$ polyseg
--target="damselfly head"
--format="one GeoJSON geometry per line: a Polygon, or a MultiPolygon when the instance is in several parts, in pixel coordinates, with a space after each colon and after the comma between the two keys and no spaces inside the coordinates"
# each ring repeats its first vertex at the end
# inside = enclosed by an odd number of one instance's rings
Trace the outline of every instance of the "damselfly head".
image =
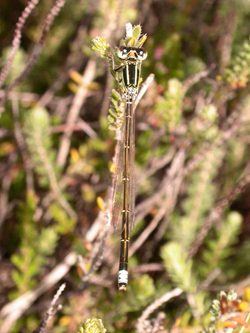
{"type": "Polygon", "coordinates": [[[147,53],[145,49],[141,48],[128,47],[124,46],[120,46],[117,51],[117,54],[119,58],[123,60],[128,59],[134,59],[134,60],[138,59],[141,61],[147,58],[147,53]]]}

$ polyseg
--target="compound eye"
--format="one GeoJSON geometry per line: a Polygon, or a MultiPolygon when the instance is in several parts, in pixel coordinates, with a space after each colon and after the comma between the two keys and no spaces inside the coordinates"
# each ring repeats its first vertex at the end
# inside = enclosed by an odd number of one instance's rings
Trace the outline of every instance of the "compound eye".
{"type": "Polygon", "coordinates": [[[117,54],[120,59],[126,59],[128,52],[127,48],[123,46],[120,46],[117,51],[117,54]]]}
{"type": "Polygon", "coordinates": [[[145,49],[141,48],[140,50],[139,48],[138,55],[139,59],[141,60],[145,60],[147,56],[147,53],[145,49]]]}

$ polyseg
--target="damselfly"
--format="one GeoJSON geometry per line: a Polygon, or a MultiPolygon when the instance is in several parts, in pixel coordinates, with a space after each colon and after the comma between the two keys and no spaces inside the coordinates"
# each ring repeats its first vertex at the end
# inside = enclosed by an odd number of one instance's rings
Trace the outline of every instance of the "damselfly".
{"type": "Polygon", "coordinates": [[[114,69],[118,76],[118,81],[121,90],[122,96],[125,106],[123,114],[119,140],[117,144],[117,148],[116,171],[113,183],[112,208],[111,215],[111,222],[115,229],[121,227],[120,263],[119,265],[118,282],[119,290],[126,290],[128,281],[128,257],[129,235],[134,226],[135,190],[134,165],[135,144],[134,142],[135,136],[135,122],[134,105],[139,89],[141,68],[141,64],[147,55],[146,51],[142,48],[124,46],[120,46],[117,51],[117,55],[120,61],[120,65],[114,69]]]}

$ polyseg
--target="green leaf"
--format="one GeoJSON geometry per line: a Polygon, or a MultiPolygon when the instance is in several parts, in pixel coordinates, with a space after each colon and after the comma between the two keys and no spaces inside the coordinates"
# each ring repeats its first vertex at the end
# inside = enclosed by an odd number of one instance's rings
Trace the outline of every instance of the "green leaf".
{"type": "Polygon", "coordinates": [[[146,274],[143,275],[134,279],[129,283],[128,288],[125,294],[118,292],[114,300],[114,304],[119,304],[119,312],[115,315],[115,320],[124,320],[124,314],[128,312],[137,311],[141,309],[151,302],[155,293],[154,280],[146,274]]]}
{"type": "MultiPolygon", "coordinates": [[[[33,162],[34,166],[36,172],[39,176],[38,180],[42,186],[47,187],[49,186],[48,172],[46,166],[48,160],[52,167],[55,163],[56,156],[52,148],[52,140],[50,132],[50,117],[46,109],[41,107],[36,106],[26,113],[24,120],[24,128],[26,135],[26,141],[31,158],[33,162]]],[[[57,169],[54,166],[53,170],[56,174],[57,169]]]]}
{"type": "Polygon", "coordinates": [[[168,83],[168,88],[166,92],[164,94],[164,98],[159,98],[159,101],[155,107],[157,112],[162,116],[169,131],[169,132],[173,132],[180,123],[182,120],[183,95],[182,88],[182,84],[179,80],[175,79],[171,79],[168,83]]]}
{"type": "Polygon", "coordinates": [[[142,37],[137,41],[136,46],[136,47],[141,48],[145,42],[147,38],[147,35],[142,35],[142,37]]]}
{"type": "Polygon", "coordinates": [[[154,282],[153,279],[146,274],[144,274],[140,277],[135,279],[131,282],[127,291],[127,301],[128,311],[134,311],[138,310],[146,305],[151,299],[155,292],[154,282]]]}
{"type": "Polygon", "coordinates": [[[139,39],[142,32],[142,30],[141,25],[137,25],[133,27],[133,31],[132,33],[135,40],[135,42],[136,44],[139,39]]]}
{"type": "Polygon", "coordinates": [[[161,255],[164,261],[164,264],[171,278],[176,285],[182,289],[187,292],[193,292],[194,290],[193,285],[194,287],[194,278],[192,275],[192,261],[187,259],[187,253],[183,251],[183,250],[180,244],[176,242],[170,242],[161,249],[161,255]]]}
{"type": "Polygon", "coordinates": [[[51,255],[54,251],[59,237],[54,227],[47,227],[46,229],[42,229],[40,236],[37,243],[37,248],[40,253],[44,255],[51,255]]]}
{"type": "Polygon", "coordinates": [[[49,206],[49,210],[53,218],[57,221],[57,225],[55,227],[57,232],[61,234],[66,234],[70,232],[74,229],[76,222],[76,221],[68,217],[68,215],[65,211],[57,202],[53,203],[49,206]]]}
{"type": "Polygon", "coordinates": [[[242,217],[237,211],[231,211],[227,216],[225,220],[217,230],[217,235],[216,239],[210,240],[207,245],[208,248],[209,249],[203,252],[203,259],[207,264],[203,267],[206,269],[207,273],[214,269],[224,262],[225,258],[229,257],[232,253],[230,247],[230,246],[234,244],[237,239],[240,229],[242,222],[242,217]]]}
{"type": "Polygon", "coordinates": [[[107,52],[110,48],[110,45],[107,43],[105,38],[103,37],[96,37],[91,41],[93,42],[92,49],[100,53],[102,57],[107,57],[107,52]]]}
{"type": "Polygon", "coordinates": [[[134,47],[135,45],[135,38],[133,37],[131,37],[127,39],[126,42],[126,46],[130,47],[134,47]]]}

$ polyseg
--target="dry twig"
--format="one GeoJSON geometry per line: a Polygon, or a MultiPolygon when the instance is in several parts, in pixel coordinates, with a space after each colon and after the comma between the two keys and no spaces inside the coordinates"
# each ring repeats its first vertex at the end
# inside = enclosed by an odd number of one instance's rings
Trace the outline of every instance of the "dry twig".
{"type": "Polygon", "coordinates": [[[150,74],[145,81],[141,86],[141,88],[136,98],[134,106],[135,108],[135,110],[138,105],[140,101],[146,92],[147,90],[154,80],[154,74],[150,74]]]}
{"type": "Polygon", "coordinates": [[[138,333],[147,333],[148,331],[148,327],[150,324],[147,320],[148,317],[157,309],[163,304],[169,301],[169,300],[182,294],[183,292],[180,288],[176,288],[169,292],[168,292],[154,301],[154,302],[145,309],[140,317],[137,322],[136,329],[138,333]]]}
{"type": "Polygon", "coordinates": [[[66,256],[64,260],[51,271],[40,283],[36,288],[32,290],[27,292],[15,300],[9,303],[2,308],[0,312],[0,316],[5,319],[3,319],[2,324],[0,328],[1,333],[8,333],[12,327],[15,323],[32,304],[37,298],[48,290],[58,282],[69,270],[76,262],[77,256],[73,251],[66,256]]]}
{"type": "Polygon", "coordinates": [[[72,69],[79,71],[83,65],[86,59],[83,57],[82,48],[83,42],[86,37],[87,31],[92,22],[93,18],[98,10],[100,4],[100,0],[93,0],[87,3],[88,9],[83,16],[82,21],[76,33],[76,37],[70,44],[70,51],[65,61],[64,70],[60,74],[59,78],[52,84],[42,96],[39,100],[39,106],[45,107],[52,102],[55,98],[55,93],[60,90],[67,81],[69,77],[69,70],[72,69]]]}
{"type": "Polygon", "coordinates": [[[202,71],[192,76],[186,80],[183,84],[182,90],[183,94],[184,95],[185,95],[189,88],[200,81],[203,78],[207,77],[210,73],[215,67],[215,65],[212,65],[209,69],[202,71]]]}
{"type": "Polygon", "coordinates": [[[65,282],[64,284],[62,284],[53,298],[53,299],[48,310],[47,311],[45,317],[40,324],[32,333],[43,333],[47,326],[49,320],[51,319],[55,312],[57,312],[60,308],[61,310],[61,306],[59,305],[56,310],[54,310],[56,303],[64,290],[66,286],[65,282]]]}
{"type": "Polygon", "coordinates": [[[37,4],[38,4],[39,0],[30,0],[26,6],[18,20],[14,34],[14,37],[12,42],[12,46],[9,57],[0,74],[0,88],[1,88],[10,70],[15,56],[18,49],[19,49],[21,38],[21,31],[25,23],[31,12],[37,4]]]}
{"type": "MultiPolygon", "coordinates": [[[[82,78],[82,84],[79,88],[75,96],[71,107],[69,111],[66,123],[69,126],[74,124],[78,118],[81,108],[87,96],[89,84],[94,80],[96,64],[94,60],[90,60],[88,63],[82,78]]],[[[73,131],[68,126],[61,139],[60,145],[57,158],[57,164],[62,167],[65,165],[67,157],[69,152],[70,146],[70,138],[73,131]]]]}
{"type": "Polygon", "coordinates": [[[234,111],[228,118],[223,126],[224,130],[225,129],[221,136],[216,139],[212,144],[205,142],[203,146],[199,152],[191,159],[187,165],[184,170],[184,174],[186,175],[195,169],[200,161],[205,157],[208,152],[213,150],[220,146],[228,140],[234,138],[234,135],[235,137],[237,131],[244,120],[244,119],[246,115],[250,110],[248,110],[240,115],[239,116],[238,111],[234,111]]]}
{"type": "Polygon", "coordinates": [[[189,256],[189,258],[193,257],[198,250],[203,241],[212,225],[220,218],[223,213],[223,210],[231,204],[233,200],[237,197],[250,182],[250,173],[248,173],[243,179],[242,178],[231,191],[228,195],[218,201],[218,202],[212,210],[207,218],[206,218],[204,223],[197,235],[196,239],[189,252],[188,258],[189,256]]]}
{"type": "Polygon", "coordinates": [[[40,139],[40,136],[35,133],[34,138],[36,143],[37,151],[46,170],[48,178],[50,183],[51,189],[55,197],[59,202],[61,206],[67,213],[72,219],[77,220],[77,215],[68,202],[63,196],[55,175],[54,170],[46,153],[46,151],[40,139]]]}
{"type": "Polygon", "coordinates": [[[67,0],[56,0],[56,2],[54,6],[53,6],[46,19],[42,30],[42,34],[39,40],[35,46],[33,51],[27,63],[25,68],[21,74],[18,78],[14,80],[14,82],[7,87],[5,91],[3,96],[0,101],[0,112],[3,107],[3,105],[5,101],[9,94],[13,89],[15,87],[22,82],[24,78],[28,75],[30,71],[36,62],[44,43],[47,36],[49,30],[55,18],[59,13],[61,9],[64,5],[66,1],[67,0]]]}
{"type": "Polygon", "coordinates": [[[167,174],[167,180],[165,188],[165,198],[162,202],[160,209],[146,229],[142,232],[138,238],[132,245],[129,252],[130,256],[134,254],[141,246],[158,225],[161,220],[165,215],[170,216],[174,208],[179,191],[182,180],[183,174],[182,175],[184,160],[185,162],[185,152],[181,149],[176,155],[169,170],[167,174]]]}

